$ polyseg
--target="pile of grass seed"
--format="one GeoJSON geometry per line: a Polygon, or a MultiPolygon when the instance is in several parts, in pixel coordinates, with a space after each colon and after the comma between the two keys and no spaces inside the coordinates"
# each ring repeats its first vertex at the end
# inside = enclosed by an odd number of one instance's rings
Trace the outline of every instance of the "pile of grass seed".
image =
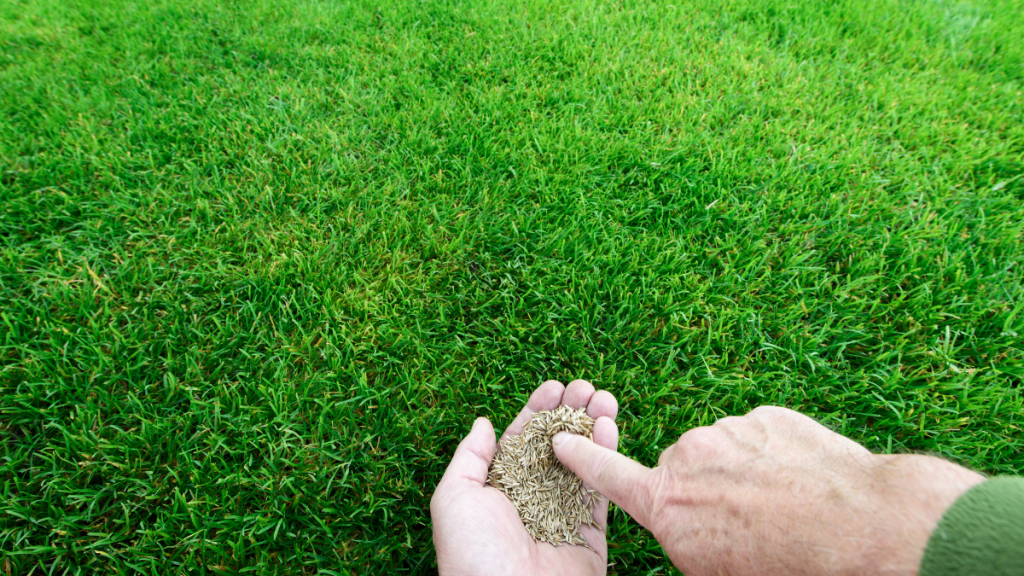
{"type": "Polygon", "coordinates": [[[558,432],[569,432],[592,438],[594,421],[586,414],[584,409],[574,410],[566,405],[553,410],[537,412],[525,426],[522,434],[508,437],[503,440],[489,472],[488,483],[505,493],[513,503],[527,531],[535,540],[556,545],[569,544],[589,546],[578,529],[582,525],[596,526],[591,510],[594,492],[585,489],[579,477],[560,463],[553,453],[552,438],[558,432]]]}

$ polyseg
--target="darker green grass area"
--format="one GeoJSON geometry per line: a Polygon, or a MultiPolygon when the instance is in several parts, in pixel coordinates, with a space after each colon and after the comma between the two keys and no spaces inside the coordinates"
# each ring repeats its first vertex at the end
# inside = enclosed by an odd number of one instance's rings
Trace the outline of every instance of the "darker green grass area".
{"type": "MultiPolygon", "coordinates": [[[[877,451],[935,453],[989,473],[1024,474],[1024,236],[1024,23],[1017,2],[955,0],[599,2],[389,1],[121,2],[35,0],[0,4],[0,574],[263,573],[297,574],[434,573],[428,500],[457,442],[479,414],[504,427],[540,381],[585,378],[619,396],[623,452],[649,465],[684,431],[769,402],[804,411],[877,451]]],[[[609,530],[614,575],[673,572],[651,536],[616,509],[609,530]]]]}

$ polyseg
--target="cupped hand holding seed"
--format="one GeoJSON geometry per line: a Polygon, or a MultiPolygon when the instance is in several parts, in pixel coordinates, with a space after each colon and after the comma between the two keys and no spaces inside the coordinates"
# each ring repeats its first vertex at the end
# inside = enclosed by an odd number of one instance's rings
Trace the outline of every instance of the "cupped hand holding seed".
{"type": "MultiPolygon", "coordinates": [[[[498,448],[493,427],[486,418],[479,418],[458,447],[431,500],[431,514],[439,571],[442,576],[523,574],[538,575],[600,575],[606,573],[607,549],[605,534],[607,523],[607,502],[602,500],[591,510],[596,526],[581,526],[580,531],[590,548],[570,545],[558,546],[536,541],[526,530],[512,502],[496,488],[486,485],[489,468],[498,448]]],[[[583,408],[594,421],[593,437],[595,446],[614,451],[618,442],[618,430],[614,421],[618,408],[616,399],[607,391],[596,391],[588,381],[576,380],[566,386],[554,381],[546,382],[533,392],[524,408],[501,437],[521,434],[534,413],[566,406],[576,409],[583,408]]]]}
{"type": "Polygon", "coordinates": [[[649,469],[610,448],[576,435],[560,433],[553,437],[554,454],[569,469],[651,531],[676,566],[689,576],[719,575],[872,574],[915,575],[929,537],[945,510],[966,490],[984,479],[981,475],[937,458],[914,455],[877,455],[799,413],[779,407],[761,407],[742,417],[723,418],[712,426],[690,430],[662,454],[656,468],[649,469]]]}

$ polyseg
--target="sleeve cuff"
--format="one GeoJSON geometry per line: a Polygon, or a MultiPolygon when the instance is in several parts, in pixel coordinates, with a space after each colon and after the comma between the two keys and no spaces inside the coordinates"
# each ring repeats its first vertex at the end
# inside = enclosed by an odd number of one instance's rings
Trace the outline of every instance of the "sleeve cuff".
{"type": "Polygon", "coordinates": [[[1024,478],[1008,477],[996,477],[977,485],[962,495],[945,513],[929,539],[919,572],[919,576],[1024,576],[1024,478]]]}

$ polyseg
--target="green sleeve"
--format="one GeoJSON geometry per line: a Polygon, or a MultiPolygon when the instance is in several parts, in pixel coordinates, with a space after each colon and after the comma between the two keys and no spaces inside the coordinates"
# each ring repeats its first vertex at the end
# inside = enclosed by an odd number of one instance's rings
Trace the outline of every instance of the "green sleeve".
{"type": "Polygon", "coordinates": [[[958,498],[952,507],[946,511],[937,527],[931,535],[921,565],[920,576],[1024,576],[1024,478],[997,477],[977,485],[958,498]]]}

